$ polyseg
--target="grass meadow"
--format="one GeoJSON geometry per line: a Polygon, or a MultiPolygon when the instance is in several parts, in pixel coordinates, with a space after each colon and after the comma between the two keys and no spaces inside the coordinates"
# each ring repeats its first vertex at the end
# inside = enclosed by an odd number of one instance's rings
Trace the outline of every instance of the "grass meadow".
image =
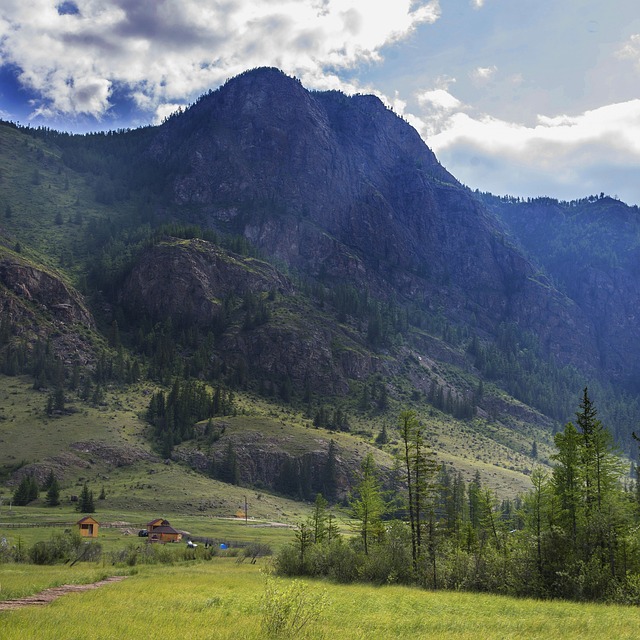
{"type": "MultiPolygon", "coordinates": [[[[90,638],[99,640],[146,637],[150,634],[192,640],[265,638],[261,609],[265,588],[264,561],[261,565],[239,564],[231,558],[215,558],[209,562],[184,563],[168,566],[142,566],[120,571],[134,573],[122,582],[107,585],[97,590],[65,595],[46,606],[30,606],[17,610],[0,612],[0,637],[4,640],[49,640],[90,638]]],[[[398,586],[335,585],[319,581],[305,581],[309,595],[326,593],[328,604],[317,619],[297,634],[298,638],[365,639],[418,638],[471,640],[512,639],[637,638],[640,627],[640,609],[615,606],[518,600],[496,596],[446,592],[433,592],[398,586]]],[[[0,584],[16,583],[23,592],[68,582],[93,580],[119,572],[99,564],[91,566],[73,567],[39,567],[16,565],[0,565],[0,584]]]]}

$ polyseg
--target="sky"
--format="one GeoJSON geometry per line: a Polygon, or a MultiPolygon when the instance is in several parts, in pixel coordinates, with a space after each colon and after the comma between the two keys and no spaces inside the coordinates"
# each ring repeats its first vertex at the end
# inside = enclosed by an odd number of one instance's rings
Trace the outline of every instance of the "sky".
{"type": "Polygon", "coordinates": [[[568,200],[603,193],[640,206],[640,2],[634,0],[321,0],[2,0],[0,7],[0,119],[75,132],[128,128],[161,122],[164,117],[246,69],[273,65],[296,77],[309,89],[375,94],[414,126],[441,162],[459,180],[473,189],[524,197],[547,196],[568,200]]]}

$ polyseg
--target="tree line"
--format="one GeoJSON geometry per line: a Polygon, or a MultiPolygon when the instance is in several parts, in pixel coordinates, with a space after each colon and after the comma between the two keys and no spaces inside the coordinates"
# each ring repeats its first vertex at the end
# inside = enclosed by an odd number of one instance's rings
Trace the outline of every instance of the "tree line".
{"type": "Polygon", "coordinates": [[[146,416],[147,421],[153,426],[153,435],[160,451],[165,457],[169,457],[174,446],[195,436],[194,427],[197,422],[219,416],[234,414],[235,408],[234,395],[232,391],[218,386],[211,392],[204,383],[191,379],[182,379],[176,378],[169,393],[159,390],[153,394],[148,406],[146,416]]]}
{"type": "Polygon", "coordinates": [[[558,598],[640,604],[640,547],[636,532],[640,522],[640,484],[629,482],[628,468],[615,449],[611,435],[597,416],[597,411],[585,387],[575,419],[556,434],[552,470],[537,468],[531,474],[532,490],[516,499],[499,501],[493,491],[482,485],[478,475],[470,482],[436,462],[427,441],[425,428],[411,410],[399,415],[400,448],[392,493],[384,491],[373,457],[368,455],[362,463],[360,477],[348,502],[354,535],[346,537],[338,535],[329,506],[318,497],[311,519],[298,525],[294,542],[282,549],[275,562],[279,574],[326,576],[342,582],[364,580],[382,584],[395,582],[420,585],[432,589],[460,589],[541,598],[558,598]]]}

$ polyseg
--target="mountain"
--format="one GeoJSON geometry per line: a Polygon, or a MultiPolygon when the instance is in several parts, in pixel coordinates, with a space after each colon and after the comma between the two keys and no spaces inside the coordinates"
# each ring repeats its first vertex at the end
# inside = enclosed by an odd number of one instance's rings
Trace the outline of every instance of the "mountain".
{"type": "MultiPolygon", "coordinates": [[[[639,419],[637,366],[640,344],[633,312],[637,298],[637,209],[604,197],[573,204],[542,200],[522,202],[470,191],[445,169],[414,129],[373,96],[310,91],[275,68],[248,70],[156,127],[81,136],[0,125],[0,211],[5,211],[1,229],[0,306],[4,311],[0,342],[2,372],[34,375],[38,351],[21,337],[37,335],[63,369],[41,381],[51,389],[62,386],[98,407],[105,392],[144,382],[174,387],[148,411],[147,446],[205,471],[221,461],[228,442],[242,447],[240,480],[274,488],[286,462],[274,454],[269,478],[248,463],[259,449],[256,437],[226,432],[215,445],[204,436],[202,411],[174,404],[184,395],[204,397],[194,381],[205,381],[221,393],[252,394],[300,412],[308,427],[346,432],[372,443],[384,425],[391,433],[385,452],[393,453],[394,423],[401,408],[415,408],[431,430],[432,445],[446,462],[521,486],[536,454],[545,463],[552,451],[552,429],[572,416],[580,390],[588,384],[618,441],[631,452],[631,432],[639,419]]],[[[349,473],[343,473],[339,493],[345,495],[357,467],[357,456],[341,456],[352,461],[349,473]]],[[[304,454],[298,452],[296,473],[303,477],[304,454]]]]}
{"type": "Polygon", "coordinates": [[[589,368],[597,358],[596,335],[588,317],[570,299],[556,291],[532,263],[505,241],[504,231],[466,189],[442,167],[414,129],[372,96],[346,96],[337,92],[309,93],[296,81],[273,69],[259,69],[229,81],[222,89],[204,98],[183,115],[166,123],[150,146],[150,154],[162,167],[180,167],[169,186],[169,196],[177,215],[213,226],[225,225],[274,257],[313,276],[354,284],[382,297],[400,296],[432,311],[443,308],[450,321],[468,324],[473,320],[479,332],[492,335],[499,324],[512,322],[538,335],[546,349],[562,361],[589,368]]]}
{"type": "Polygon", "coordinates": [[[598,368],[617,383],[636,393],[640,390],[640,370],[637,357],[640,352],[640,331],[636,311],[640,302],[640,217],[637,206],[630,207],[615,199],[601,194],[569,202],[561,202],[547,198],[536,198],[523,201],[484,195],[483,201],[506,225],[512,237],[533,260],[542,267],[558,288],[574,301],[591,323],[597,346],[598,368]]]}

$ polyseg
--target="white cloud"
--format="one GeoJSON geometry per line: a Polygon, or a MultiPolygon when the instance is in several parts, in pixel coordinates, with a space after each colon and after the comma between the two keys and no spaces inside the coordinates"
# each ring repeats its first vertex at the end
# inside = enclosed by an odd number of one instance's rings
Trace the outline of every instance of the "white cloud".
{"type": "Polygon", "coordinates": [[[484,6],[485,2],[485,0],[471,0],[471,4],[473,8],[478,9],[482,8],[484,6]]]}
{"type": "Polygon", "coordinates": [[[423,91],[416,94],[416,99],[422,110],[421,120],[411,121],[412,125],[422,132],[423,136],[427,138],[433,134],[438,132],[447,126],[452,114],[465,109],[464,105],[446,89],[439,88],[437,89],[423,91]]]}
{"type": "Polygon", "coordinates": [[[18,66],[22,85],[42,96],[42,102],[34,107],[34,113],[90,114],[101,118],[108,110],[114,89],[126,93],[144,110],[164,112],[162,106],[183,103],[247,68],[271,64],[301,78],[307,86],[319,88],[346,87],[330,69],[340,70],[380,59],[383,47],[406,37],[420,24],[436,22],[440,13],[438,0],[415,2],[411,0],[242,0],[223,2],[219,0],[79,0],[56,5],[49,0],[4,0],[0,9],[0,60],[18,66]]]}
{"type": "Polygon", "coordinates": [[[474,69],[471,73],[471,77],[474,82],[479,83],[484,83],[491,79],[496,73],[498,68],[494,65],[487,67],[478,67],[474,69]]]}
{"type": "Polygon", "coordinates": [[[473,118],[463,113],[454,114],[441,132],[431,139],[431,143],[436,149],[448,146],[462,140],[473,140],[475,144],[492,153],[519,154],[526,153],[533,147],[544,145],[562,145],[566,154],[572,153],[581,145],[596,143],[620,151],[640,156],[640,99],[622,103],[609,105],[574,116],[563,115],[554,117],[538,116],[538,126],[529,127],[504,121],[486,116],[481,118],[473,118]]]}
{"type": "Polygon", "coordinates": [[[640,203],[640,187],[637,181],[637,173],[640,169],[640,98],[587,111],[579,115],[539,116],[537,125],[530,127],[487,116],[473,116],[459,110],[450,113],[446,119],[441,119],[439,131],[430,137],[426,135],[434,123],[431,111],[421,118],[423,136],[443,163],[455,165],[454,175],[471,186],[502,193],[522,195],[551,195],[562,198],[571,198],[607,190],[631,203],[640,203]],[[537,194],[532,192],[537,183],[541,191],[537,194]]]}
{"type": "Polygon", "coordinates": [[[461,108],[461,102],[450,93],[444,89],[436,89],[434,90],[424,91],[418,94],[417,97],[418,101],[421,106],[428,106],[439,110],[450,111],[461,108]]]}
{"type": "Polygon", "coordinates": [[[153,122],[156,125],[161,123],[167,118],[173,114],[177,112],[186,108],[187,104],[171,103],[162,103],[156,107],[153,122]]]}
{"type": "Polygon", "coordinates": [[[629,39],[620,49],[618,52],[618,56],[623,59],[629,59],[635,62],[640,70],[640,34],[634,34],[629,39]]]}

